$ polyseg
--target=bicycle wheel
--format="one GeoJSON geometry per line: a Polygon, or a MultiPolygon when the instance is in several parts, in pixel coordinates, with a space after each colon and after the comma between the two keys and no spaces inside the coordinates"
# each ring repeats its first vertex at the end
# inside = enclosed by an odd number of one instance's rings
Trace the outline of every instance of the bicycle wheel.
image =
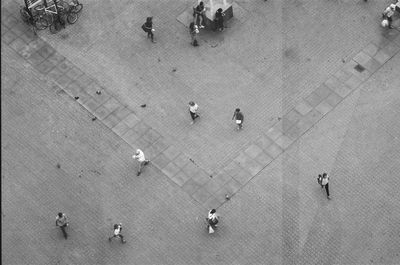
{"type": "Polygon", "coordinates": [[[35,20],[35,26],[38,30],[42,30],[47,28],[49,24],[47,20],[44,18],[40,16],[39,17],[35,17],[34,22],[35,20]]]}
{"type": "Polygon", "coordinates": [[[20,14],[22,19],[25,23],[29,23],[29,20],[30,16],[28,12],[27,12],[25,7],[21,7],[20,10],[20,14]]]}
{"type": "Polygon", "coordinates": [[[69,24],[74,24],[78,19],[78,15],[77,13],[69,12],[67,16],[67,20],[69,24]]]}

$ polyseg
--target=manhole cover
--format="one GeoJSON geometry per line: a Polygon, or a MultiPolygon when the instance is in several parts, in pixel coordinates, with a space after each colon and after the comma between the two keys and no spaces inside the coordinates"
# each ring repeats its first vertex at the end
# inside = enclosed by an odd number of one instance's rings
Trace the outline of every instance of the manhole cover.
{"type": "Polygon", "coordinates": [[[359,64],[358,64],[353,68],[356,70],[361,73],[362,72],[366,69],[365,68],[359,64]]]}

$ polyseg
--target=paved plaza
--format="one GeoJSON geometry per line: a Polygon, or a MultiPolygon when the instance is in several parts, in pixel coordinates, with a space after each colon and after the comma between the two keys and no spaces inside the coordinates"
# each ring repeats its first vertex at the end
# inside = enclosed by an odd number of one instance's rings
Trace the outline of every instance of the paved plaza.
{"type": "Polygon", "coordinates": [[[266,264],[400,264],[400,138],[400,14],[396,14],[391,30],[380,27],[381,12],[390,1],[336,0],[243,0],[233,2],[233,18],[227,21],[223,33],[203,29],[199,35],[199,47],[191,47],[188,26],[194,1],[104,1],[86,0],[78,22],[53,35],[48,30],[40,31],[36,37],[20,19],[18,10],[23,1],[7,0],[1,2],[2,247],[3,264],[266,264]],[[214,207],[221,216],[220,226],[215,234],[209,235],[205,225],[206,211],[214,207]],[[140,176],[136,176],[136,162],[131,158],[137,148],[141,149],[151,161],[140,176]],[[67,241],[54,223],[58,211],[66,212],[70,221],[67,241]],[[151,43],[141,28],[147,16],[153,16],[156,43],[151,43]],[[321,172],[329,172],[331,200],[327,199],[316,179],[321,172]],[[231,115],[238,106],[245,116],[244,129],[237,132],[231,115]],[[115,223],[122,223],[125,244],[109,240],[115,223]],[[188,108],[188,101],[195,101],[199,106],[200,119],[192,126],[188,108]]]}

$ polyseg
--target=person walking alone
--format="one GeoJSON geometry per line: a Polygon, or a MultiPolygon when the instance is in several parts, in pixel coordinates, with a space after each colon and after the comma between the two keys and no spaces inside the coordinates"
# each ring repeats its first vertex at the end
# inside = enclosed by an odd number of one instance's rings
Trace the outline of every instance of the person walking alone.
{"type": "Polygon", "coordinates": [[[321,186],[326,188],[325,189],[327,194],[327,198],[330,199],[332,198],[330,198],[329,187],[329,177],[327,173],[323,173],[322,176],[321,186]]]}
{"type": "Polygon", "coordinates": [[[59,212],[56,218],[56,226],[59,226],[62,231],[64,238],[67,239],[67,234],[65,230],[68,225],[68,222],[67,217],[64,213],[60,212],[59,212]]]}
{"type": "Polygon", "coordinates": [[[122,243],[126,243],[127,242],[123,239],[123,235],[121,234],[122,228],[122,224],[120,223],[118,224],[114,224],[114,232],[113,236],[109,237],[109,239],[110,243],[112,239],[115,238],[120,238],[120,239],[122,243]]]}
{"type": "Polygon", "coordinates": [[[191,116],[192,120],[191,124],[194,124],[195,120],[195,119],[200,117],[197,113],[199,107],[198,106],[195,102],[191,101],[189,103],[189,112],[191,116]]]}
{"type": "Polygon", "coordinates": [[[132,156],[133,158],[134,159],[138,161],[138,170],[137,175],[138,177],[141,173],[143,167],[147,165],[150,161],[145,159],[145,156],[142,150],[138,149],[137,149],[135,153],[136,154],[132,156]]]}
{"type": "Polygon", "coordinates": [[[191,44],[194,46],[198,46],[197,35],[199,34],[199,30],[197,25],[194,24],[194,22],[191,22],[189,26],[190,36],[191,34],[191,41],[192,39],[191,44]]]}
{"type": "Polygon", "coordinates": [[[142,25],[142,29],[147,33],[149,39],[150,37],[151,39],[151,40],[154,44],[156,41],[154,40],[154,36],[153,32],[155,31],[153,27],[152,21],[153,17],[147,17],[146,22],[142,25]]]}
{"type": "Polygon", "coordinates": [[[233,115],[232,120],[235,120],[236,124],[238,125],[237,130],[239,130],[243,128],[244,115],[242,113],[239,108],[236,108],[236,109],[233,115]]]}

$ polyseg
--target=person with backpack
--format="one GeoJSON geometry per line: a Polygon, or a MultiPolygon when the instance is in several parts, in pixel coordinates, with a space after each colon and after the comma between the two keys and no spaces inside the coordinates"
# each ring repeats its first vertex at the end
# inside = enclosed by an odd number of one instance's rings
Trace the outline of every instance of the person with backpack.
{"type": "Polygon", "coordinates": [[[191,38],[191,44],[194,46],[198,46],[197,35],[199,32],[198,26],[193,22],[191,22],[189,27],[191,38]]]}
{"type": "Polygon", "coordinates": [[[216,29],[220,31],[223,31],[224,27],[223,22],[223,16],[225,16],[225,14],[221,11],[223,11],[222,8],[219,8],[216,12],[214,21],[215,23],[216,29]]]}
{"type": "Polygon", "coordinates": [[[216,213],[216,209],[213,209],[209,211],[208,216],[206,219],[208,225],[209,233],[214,233],[214,231],[216,228],[219,221],[219,218],[217,214],[216,213]]]}
{"type": "Polygon", "coordinates": [[[123,239],[123,235],[121,234],[122,228],[122,224],[120,223],[118,224],[114,224],[114,232],[113,236],[109,237],[109,239],[110,243],[112,239],[115,238],[120,238],[120,239],[122,243],[126,243],[127,242],[123,239]]]}
{"type": "Polygon", "coordinates": [[[67,236],[66,230],[65,230],[68,225],[68,222],[67,217],[64,213],[60,212],[59,212],[56,218],[56,226],[59,226],[62,231],[64,238],[67,239],[68,235],[67,236]]]}
{"type": "Polygon", "coordinates": [[[147,37],[152,39],[150,40],[154,43],[156,43],[155,39],[154,41],[154,36],[153,32],[155,31],[153,27],[152,21],[153,17],[147,17],[146,22],[142,25],[142,29],[148,34],[147,37]]]}
{"type": "Polygon", "coordinates": [[[237,130],[239,130],[243,128],[243,124],[244,116],[240,110],[241,109],[237,108],[236,109],[233,115],[232,120],[235,120],[236,124],[238,125],[237,130]]]}
{"type": "Polygon", "coordinates": [[[192,120],[191,124],[194,124],[195,120],[195,119],[200,117],[197,112],[199,107],[198,106],[195,102],[191,101],[189,103],[189,112],[191,116],[192,120]]]}

